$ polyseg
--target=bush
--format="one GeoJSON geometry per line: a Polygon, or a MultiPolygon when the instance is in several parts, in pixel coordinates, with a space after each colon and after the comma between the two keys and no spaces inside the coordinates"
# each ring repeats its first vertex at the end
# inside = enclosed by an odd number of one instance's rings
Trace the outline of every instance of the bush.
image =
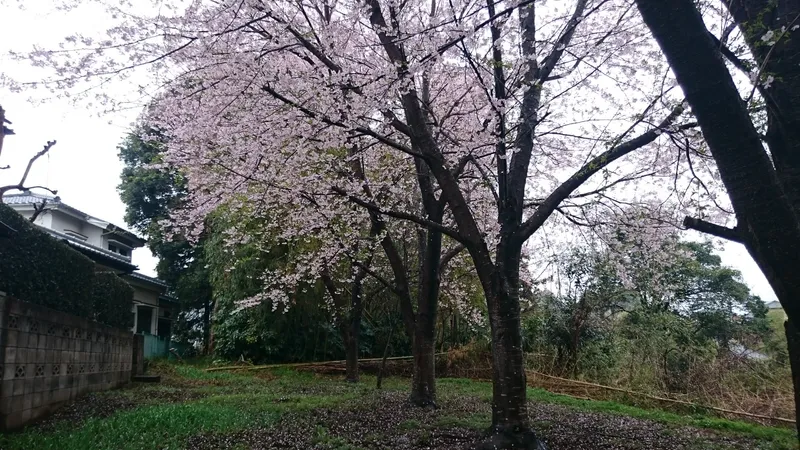
{"type": "Polygon", "coordinates": [[[125,281],[112,272],[96,272],[92,285],[93,320],[111,326],[124,329],[130,328],[133,321],[132,304],[133,306],[133,288],[125,281]]]}
{"type": "Polygon", "coordinates": [[[92,280],[94,276],[95,265],[92,260],[62,243],[47,233],[38,229],[22,216],[8,206],[0,204],[0,220],[16,230],[11,237],[0,237],[0,290],[21,300],[83,317],[89,317],[92,309],[92,280]]]}
{"type": "Polygon", "coordinates": [[[18,299],[120,328],[129,328],[132,323],[131,311],[133,299],[133,290],[126,282],[110,272],[95,273],[95,264],[92,260],[33,225],[28,220],[6,205],[0,204],[0,220],[17,231],[9,237],[0,237],[0,290],[18,299]]]}

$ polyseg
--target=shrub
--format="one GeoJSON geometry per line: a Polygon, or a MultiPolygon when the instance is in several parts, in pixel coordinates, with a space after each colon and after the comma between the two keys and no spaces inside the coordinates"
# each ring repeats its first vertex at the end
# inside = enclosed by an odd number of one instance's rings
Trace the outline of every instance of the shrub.
{"type": "Polygon", "coordinates": [[[92,282],[95,264],[92,260],[62,243],[47,233],[38,229],[22,216],[8,206],[0,204],[0,220],[17,231],[9,237],[0,237],[0,289],[8,294],[21,300],[84,317],[89,317],[92,309],[92,282]]]}
{"type": "Polygon", "coordinates": [[[9,237],[0,237],[0,290],[18,299],[100,322],[114,327],[129,328],[132,322],[131,311],[133,299],[133,290],[126,282],[110,272],[95,273],[95,264],[92,260],[33,225],[28,220],[6,205],[0,204],[0,220],[17,231],[9,237]]]}
{"type": "Polygon", "coordinates": [[[125,281],[112,272],[97,272],[94,277],[92,285],[93,320],[111,326],[124,329],[129,328],[133,322],[133,315],[132,311],[133,299],[133,288],[125,281]]]}

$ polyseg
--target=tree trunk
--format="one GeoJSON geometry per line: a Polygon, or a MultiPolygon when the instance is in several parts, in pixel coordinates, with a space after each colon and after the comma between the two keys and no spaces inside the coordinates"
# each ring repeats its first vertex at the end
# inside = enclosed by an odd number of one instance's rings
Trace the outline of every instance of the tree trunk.
{"type": "MultiPolygon", "coordinates": [[[[661,47],[695,115],[713,155],[737,218],[737,229],[748,251],[762,270],[789,317],[800,322],[800,279],[796,275],[796,268],[800,266],[800,219],[780,181],[774,167],[716,45],[711,39],[693,0],[635,0],[643,18],[661,47]]],[[[777,80],[785,74],[775,74],[777,80]]]]}
{"type": "Polygon", "coordinates": [[[390,328],[388,336],[386,342],[379,370],[377,377],[376,386],[377,389],[381,389],[384,375],[392,337],[394,328],[390,328]]]}
{"type": "MultiPolygon", "coordinates": [[[[800,331],[793,324],[791,320],[787,320],[784,324],[787,341],[788,351],[794,391],[794,399],[796,411],[800,411],[800,331]]],[[[800,441],[800,424],[796,424],[798,436],[798,441],[800,441]]]]}
{"type": "Polygon", "coordinates": [[[492,437],[481,445],[480,449],[541,449],[545,448],[530,428],[527,406],[526,390],[527,386],[524,362],[520,317],[519,292],[519,276],[521,247],[502,240],[498,247],[496,263],[491,285],[486,289],[492,340],[491,346],[493,367],[492,437]]]}
{"type": "Polygon", "coordinates": [[[214,350],[215,344],[213,325],[213,317],[215,317],[219,306],[219,301],[212,301],[211,312],[208,323],[208,353],[209,355],[213,354],[214,350]]]}
{"type": "Polygon", "coordinates": [[[355,383],[359,381],[359,371],[358,364],[360,328],[364,305],[362,296],[363,294],[363,279],[367,276],[366,272],[363,268],[358,270],[351,286],[351,296],[350,309],[345,326],[346,374],[346,381],[355,383]]]}
{"type": "MultiPolygon", "coordinates": [[[[359,347],[358,332],[353,329],[354,320],[349,320],[347,325],[344,328],[343,337],[345,345],[346,361],[346,382],[358,383],[359,379],[358,357],[359,353],[358,351],[359,347]]],[[[360,319],[358,321],[360,325],[360,319]]]]}
{"type": "MultiPolygon", "coordinates": [[[[436,321],[440,281],[440,265],[442,241],[442,234],[428,229],[421,261],[418,303],[413,340],[414,372],[412,383],[411,402],[418,406],[436,406],[435,385],[435,363],[436,321]]],[[[431,215],[433,220],[441,220],[441,213],[436,211],[431,215]]]]}
{"type": "Polygon", "coordinates": [[[410,399],[413,404],[421,407],[436,406],[435,371],[435,340],[434,335],[423,330],[423,327],[418,325],[416,334],[413,343],[414,368],[413,372],[412,387],[410,399]]]}
{"type": "Polygon", "coordinates": [[[211,299],[207,298],[204,306],[203,317],[203,345],[204,353],[207,355],[211,354],[211,337],[210,322],[212,303],[211,299]]]}
{"type": "Polygon", "coordinates": [[[359,344],[360,327],[363,310],[363,281],[367,274],[367,270],[362,267],[357,270],[351,285],[351,295],[349,305],[337,289],[332,277],[326,267],[323,271],[321,277],[322,281],[337,307],[343,316],[339,321],[339,326],[345,348],[346,358],[346,381],[351,382],[359,382],[358,366],[359,344]]]}

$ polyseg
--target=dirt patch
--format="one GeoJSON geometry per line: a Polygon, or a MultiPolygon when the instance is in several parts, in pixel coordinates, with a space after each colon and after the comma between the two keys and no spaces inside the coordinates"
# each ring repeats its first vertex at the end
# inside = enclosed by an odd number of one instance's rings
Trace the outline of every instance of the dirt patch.
{"type": "Polygon", "coordinates": [[[757,442],[751,439],[719,434],[710,431],[687,427],[674,427],[647,420],[633,418],[626,416],[581,411],[563,406],[529,403],[529,412],[534,421],[534,427],[542,436],[551,450],[575,450],[582,449],[615,450],[651,449],[660,450],[709,448],[739,450],[751,449],[757,447],[757,442]]]}
{"type": "Polygon", "coordinates": [[[183,388],[168,389],[163,386],[147,384],[132,383],[118,390],[103,392],[88,393],[61,407],[43,419],[25,428],[27,430],[33,429],[48,432],[60,427],[78,428],[87,420],[93,418],[105,418],[122,411],[133,409],[145,405],[154,404],[182,403],[205,397],[202,393],[183,388]],[[155,387],[155,389],[145,389],[149,387],[155,387]]]}
{"type": "Polygon", "coordinates": [[[106,393],[91,393],[82,396],[70,403],[63,406],[47,417],[26,428],[27,430],[32,429],[40,430],[44,432],[52,430],[60,426],[71,426],[78,427],[86,420],[90,418],[104,418],[112,415],[119,411],[135,408],[138,404],[128,397],[106,393]]]}
{"type": "MultiPolygon", "coordinates": [[[[381,393],[375,398],[363,404],[342,409],[321,409],[305,415],[292,414],[284,417],[278,425],[268,429],[253,429],[226,435],[195,435],[187,441],[187,449],[200,450],[246,448],[255,450],[281,448],[292,449],[425,449],[458,450],[470,448],[484,439],[484,432],[477,428],[488,422],[489,405],[479,399],[467,397],[443,402],[437,410],[416,408],[407,403],[405,393],[381,393]]],[[[754,448],[758,444],[752,440],[720,435],[712,432],[686,427],[681,428],[671,427],[655,422],[607,414],[584,412],[561,406],[530,403],[530,415],[536,418],[535,427],[551,450],[622,450],[647,449],[662,450],[707,448],[741,450],[754,448]]]]}

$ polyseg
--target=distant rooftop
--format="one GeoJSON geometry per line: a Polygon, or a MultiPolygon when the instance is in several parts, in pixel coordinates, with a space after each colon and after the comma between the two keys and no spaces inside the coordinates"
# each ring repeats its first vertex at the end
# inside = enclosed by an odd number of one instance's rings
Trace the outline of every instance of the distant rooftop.
{"type": "Polygon", "coordinates": [[[767,304],[768,309],[782,309],[782,307],[779,301],[775,300],[768,303],[767,304]]]}
{"type": "Polygon", "coordinates": [[[46,195],[28,191],[18,194],[8,194],[3,197],[3,202],[8,205],[29,205],[40,204],[46,200],[48,210],[61,210],[79,217],[109,232],[123,236],[131,240],[139,246],[143,246],[146,241],[134,233],[116,225],[85,213],[61,201],[61,197],[46,195]]]}

